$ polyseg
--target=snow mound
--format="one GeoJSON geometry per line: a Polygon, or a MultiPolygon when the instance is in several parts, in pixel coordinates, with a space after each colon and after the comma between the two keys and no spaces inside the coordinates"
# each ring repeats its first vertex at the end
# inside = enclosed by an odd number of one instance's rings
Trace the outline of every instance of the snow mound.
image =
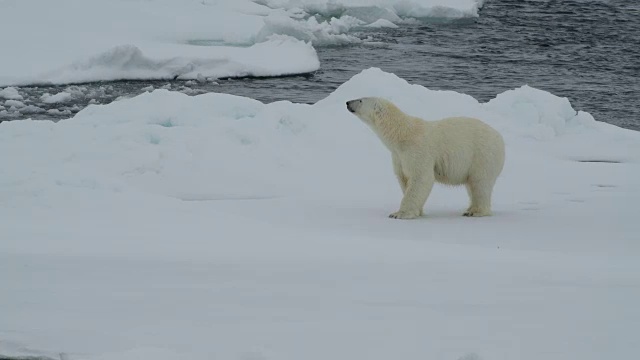
{"type": "Polygon", "coordinates": [[[512,119],[530,135],[539,139],[545,139],[568,133],[577,129],[591,126],[596,122],[590,114],[574,110],[567,98],[559,97],[545,91],[529,87],[525,85],[518,89],[510,90],[500,94],[485,105],[487,109],[512,119]]]}
{"type": "Polygon", "coordinates": [[[23,100],[22,94],[21,96],[18,91],[15,87],[8,87],[1,90],[0,91],[0,98],[3,98],[9,100],[23,100]]]}

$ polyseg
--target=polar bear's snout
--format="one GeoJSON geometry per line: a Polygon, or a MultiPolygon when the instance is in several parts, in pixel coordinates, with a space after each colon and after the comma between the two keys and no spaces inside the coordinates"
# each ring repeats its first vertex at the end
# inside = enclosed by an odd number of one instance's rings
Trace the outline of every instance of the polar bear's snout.
{"type": "Polygon", "coordinates": [[[361,99],[357,99],[355,100],[347,101],[346,103],[348,111],[355,113],[360,106],[362,102],[362,100],[361,99]]]}

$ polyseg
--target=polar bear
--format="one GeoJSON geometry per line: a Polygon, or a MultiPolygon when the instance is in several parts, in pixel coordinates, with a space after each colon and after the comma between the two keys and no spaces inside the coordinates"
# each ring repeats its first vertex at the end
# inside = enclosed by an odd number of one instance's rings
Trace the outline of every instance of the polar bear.
{"type": "Polygon", "coordinates": [[[419,118],[406,114],[391,102],[383,98],[367,97],[346,102],[347,109],[372,129],[391,152],[394,171],[403,193],[400,209],[388,217],[398,219],[412,219],[423,215],[423,208],[435,182],[451,185],[465,185],[470,199],[470,205],[463,215],[477,217],[491,215],[491,198],[494,185],[503,168],[505,159],[505,143],[500,133],[480,120],[466,117],[454,117],[428,122],[419,118]]]}

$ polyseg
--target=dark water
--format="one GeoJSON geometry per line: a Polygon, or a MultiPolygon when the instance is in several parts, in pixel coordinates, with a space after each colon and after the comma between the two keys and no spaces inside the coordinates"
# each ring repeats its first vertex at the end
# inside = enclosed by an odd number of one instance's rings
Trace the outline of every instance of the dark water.
{"type": "Polygon", "coordinates": [[[40,109],[32,108],[32,113],[0,116],[0,120],[19,118],[67,118],[88,104],[90,98],[99,103],[107,103],[119,97],[136,95],[149,86],[156,88],[167,86],[186,93],[221,92],[245,96],[268,102],[279,100],[312,103],[325,97],[337,87],[362,70],[374,66],[431,89],[453,90],[471,95],[481,101],[487,101],[499,93],[526,84],[569,99],[575,109],[590,112],[596,119],[640,131],[640,0],[487,0],[478,18],[445,22],[441,21],[414,25],[403,25],[398,29],[369,31],[361,36],[371,36],[384,44],[366,44],[335,47],[317,47],[322,69],[312,75],[279,78],[219,80],[217,84],[179,81],[129,81],[82,85],[71,89],[75,99],[63,107],[44,104],[38,100],[44,92],[56,93],[68,87],[29,87],[19,90],[40,109]],[[61,114],[45,113],[51,109],[61,109],[61,114]]]}

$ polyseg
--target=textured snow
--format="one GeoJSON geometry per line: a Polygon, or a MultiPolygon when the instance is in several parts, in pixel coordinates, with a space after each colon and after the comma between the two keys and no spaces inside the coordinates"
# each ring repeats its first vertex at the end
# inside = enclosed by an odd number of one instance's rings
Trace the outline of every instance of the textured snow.
{"type": "Polygon", "coordinates": [[[485,104],[461,93],[429,90],[374,68],[361,72],[317,104],[262,103],[252,99],[216,93],[191,96],[162,89],[105,105],[91,105],[72,118],[55,123],[47,121],[0,122],[0,318],[0,354],[75,359],[385,359],[584,360],[633,358],[639,351],[636,329],[640,326],[640,247],[636,205],[640,200],[640,134],[594,120],[589,114],[575,111],[567,100],[527,86],[505,92],[485,104]],[[466,218],[461,215],[468,202],[465,189],[436,185],[425,207],[426,217],[408,222],[386,218],[397,209],[401,196],[386,149],[369,129],[346,110],[344,101],[363,96],[385,96],[408,113],[431,120],[453,115],[477,116],[505,135],[508,161],[496,187],[493,218],[466,218]]]}

